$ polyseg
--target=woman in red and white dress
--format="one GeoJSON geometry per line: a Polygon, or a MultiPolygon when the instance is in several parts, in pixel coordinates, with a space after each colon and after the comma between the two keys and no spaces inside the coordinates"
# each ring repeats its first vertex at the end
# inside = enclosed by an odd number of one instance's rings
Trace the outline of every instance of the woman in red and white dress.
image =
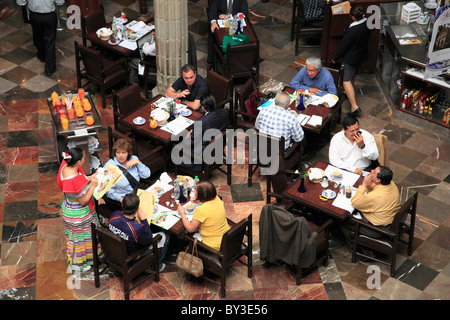
{"type": "Polygon", "coordinates": [[[92,239],[92,235],[90,227],[91,222],[98,224],[95,212],[95,206],[92,197],[94,189],[99,184],[95,174],[89,177],[86,176],[82,169],[85,158],[84,151],[80,148],[74,148],[63,154],[63,160],[60,167],[57,179],[58,186],[64,194],[64,198],[61,204],[61,209],[64,223],[64,227],[66,239],[68,264],[71,266],[72,271],[86,271],[90,269],[93,264],[92,239]]]}

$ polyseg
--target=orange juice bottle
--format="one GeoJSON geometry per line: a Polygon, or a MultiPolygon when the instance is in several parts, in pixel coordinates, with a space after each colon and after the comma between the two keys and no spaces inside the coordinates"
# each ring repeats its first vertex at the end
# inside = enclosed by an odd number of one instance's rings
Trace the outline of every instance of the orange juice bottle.
{"type": "Polygon", "coordinates": [[[85,97],[85,92],[83,88],[79,88],[78,91],[78,95],[81,100],[85,97]]]}
{"type": "Polygon", "coordinates": [[[67,130],[69,125],[69,119],[68,121],[67,117],[64,116],[63,118],[62,116],[60,120],[62,125],[63,130],[67,130]]]}

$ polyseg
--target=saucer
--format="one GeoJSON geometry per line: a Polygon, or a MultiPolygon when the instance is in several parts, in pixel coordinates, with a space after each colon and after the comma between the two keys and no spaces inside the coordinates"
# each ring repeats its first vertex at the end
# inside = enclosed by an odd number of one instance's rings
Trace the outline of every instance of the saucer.
{"type": "Polygon", "coordinates": [[[121,42],[119,41],[113,42],[110,40],[112,39],[108,40],[108,44],[109,44],[114,46],[119,44],[121,42]]]}
{"type": "Polygon", "coordinates": [[[328,189],[322,192],[322,196],[323,196],[329,199],[332,199],[336,197],[336,195],[335,191],[331,190],[332,189],[328,189]]]}
{"type": "Polygon", "coordinates": [[[133,123],[137,125],[142,125],[147,121],[143,118],[141,117],[135,117],[137,118],[133,119],[133,123]]]}
{"type": "Polygon", "coordinates": [[[331,174],[331,179],[335,181],[337,181],[342,180],[343,176],[341,173],[339,176],[334,176],[336,175],[331,174]]]}
{"type": "Polygon", "coordinates": [[[180,113],[181,115],[186,117],[191,115],[192,113],[192,111],[188,109],[184,109],[186,110],[181,110],[180,113]]]}

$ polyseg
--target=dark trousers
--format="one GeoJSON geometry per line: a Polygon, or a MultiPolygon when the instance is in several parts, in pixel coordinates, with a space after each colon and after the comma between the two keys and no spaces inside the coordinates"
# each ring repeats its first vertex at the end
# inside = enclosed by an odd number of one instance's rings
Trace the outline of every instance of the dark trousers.
{"type": "Polygon", "coordinates": [[[45,73],[51,73],[55,72],[56,68],[56,57],[55,48],[57,28],[57,17],[55,12],[51,12],[45,14],[30,12],[30,20],[32,28],[33,34],[33,42],[37,50],[37,55],[38,59],[45,62],[45,73]]]}

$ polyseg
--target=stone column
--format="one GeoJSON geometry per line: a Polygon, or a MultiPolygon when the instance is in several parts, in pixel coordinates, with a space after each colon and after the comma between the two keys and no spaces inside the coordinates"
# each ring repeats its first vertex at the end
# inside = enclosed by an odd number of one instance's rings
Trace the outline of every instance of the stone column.
{"type": "Polygon", "coordinates": [[[164,94],[166,90],[180,75],[181,66],[187,63],[188,59],[188,9],[187,0],[154,0],[154,20],[156,32],[156,43],[157,81],[157,85],[152,92],[153,96],[160,94],[164,94]]]}

